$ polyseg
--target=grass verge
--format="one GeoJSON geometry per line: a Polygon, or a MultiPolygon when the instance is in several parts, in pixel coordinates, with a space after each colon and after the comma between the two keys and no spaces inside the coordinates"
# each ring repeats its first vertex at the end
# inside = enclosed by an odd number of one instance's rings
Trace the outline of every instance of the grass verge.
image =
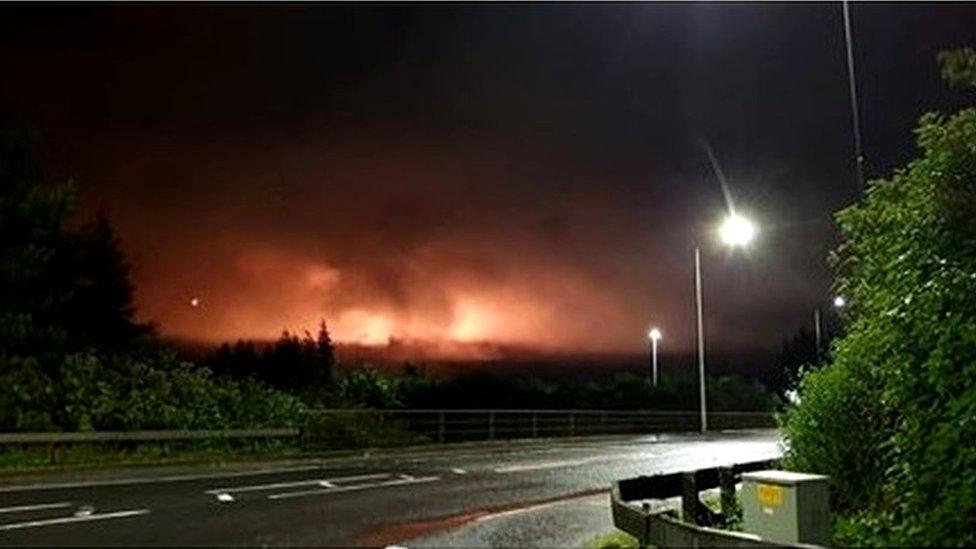
{"type": "Polygon", "coordinates": [[[639,545],[638,539],[620,530],[613,530],[613,531],[603,534],[589,541],[586,545],[586,549],[637,549],[639,545]]]}

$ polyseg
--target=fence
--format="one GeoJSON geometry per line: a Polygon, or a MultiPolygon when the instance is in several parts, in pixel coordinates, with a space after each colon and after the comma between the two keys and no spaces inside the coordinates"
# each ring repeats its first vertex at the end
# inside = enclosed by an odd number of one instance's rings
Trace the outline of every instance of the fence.
{"type": "MultiPolygon", "coordinates": [[[[159,430],[155,431],[0,433],[0,449],[46,446],[51,448],[52,461],[57,459],[56,449],[77,445],[114,445],[121,449],[147,444],[174,444],[214,441],[236,444],[265,441],[290,441],[291,447],[318,450],[476,441],[483,440],[674,432],[693,432],[699,429],[699,416],[697,412],[594,410],[316,410],[302,428],[207,430],[159,430]]],[[[735,412],[715,412],[707,417],[712,430],[775,427],[774,415],[769,413],[735,412]]]]}
{"type": "Polygon", "coordinates": [[[22,433],[0,433],[0,445],[63,444],[102,442],[153,442],[220,439],[288,438],[300,436],[300,428],[281,428],[279,429],[241,429],[219,430],[167,430],[88,432],[44,432],[22,433]]]}
{"type": "MultiPolygon", "coordinates": [[[[484,410],[321,410],[314,413],[303,434],[307,445],[345,447],[361,445],[382,445],[384,438],[392,443],[445,443],[483,440],[674,432],[693,432],[699,429],[700,415],[696,412],[597,410],[484,410]]],[[[717,412],[708,415],[709,424],[713,430],[763,428],[775,427],[775,414],[747,412],[717,412]]]]}

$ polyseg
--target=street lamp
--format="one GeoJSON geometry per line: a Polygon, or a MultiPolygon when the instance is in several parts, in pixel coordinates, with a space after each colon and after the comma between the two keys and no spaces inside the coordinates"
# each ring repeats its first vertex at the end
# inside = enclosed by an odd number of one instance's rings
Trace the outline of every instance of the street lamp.
{"type": "MultiPolygon", "coordinates": [[[[702,434],[707,431],[707,414],[703,324],[702,281],[701,254],[700,246],[695,247],[695,284],[696,296],[698,360],[700,384],[700,425],[702,434]]],[[[731,247],[743,247],[747,245],[754,239],[756,232],[756,227],[750,220],[732,211],[719,228],[719,235],[723,243],[731,247]]]]}
{"type": "Polygon", "coordinates": [[[661,339],[662,335],[661,331],[656,327],[649,330],[648,337],[651,343],[651,372],[652,384],[656,387],[658,383],[658,371],[657,348],[658,341],[661,339]]]}
{"type": "MultiPolygon", "coordinates": [[[[822,326],[821,313],[819,307],[814,309],[815,344],[816,348],[815,356],[818,363],[819,363],[822,340],[822,326]]],[[[832,302],[834,309],[843,309],[847,304],[846,299],[842,296],[838,295],[833,298],[832,302]]]]}
{"type": "Polygon", "coordinates": [[[733,247],[738,246],[745,246],[754,238],[756,230],[752,222],[745,218],[732,212],[724,221],[719,228],[719,234],[722,241],[726,244],[733,247]]]}

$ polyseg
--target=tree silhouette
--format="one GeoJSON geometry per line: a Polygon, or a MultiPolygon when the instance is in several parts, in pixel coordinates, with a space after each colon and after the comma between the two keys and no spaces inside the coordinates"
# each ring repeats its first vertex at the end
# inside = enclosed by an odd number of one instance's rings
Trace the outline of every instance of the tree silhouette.
{"type": "Polygon", "coordinates": [[[64,324],[67,330],[85,343],[106,349],[119,349],[130,345],[137,337],[149,333],[150,326],[134,322],[133,286],[129,278],[130,268],[104,211],[99,211],[95,219],[71,237],[73,252],[71,257],[72,295],[68,301],[64,313],[64,324]]]}
{"type": "Polygon", "coordinates": [[[781,350],[775,361],[775,372],[772,382],[773,388],[782,398],[786,398],[788,393],[798,390],[800,381],[804,372],[808,371],[817,366],[819,360],[814,331],[804,328],[784,342],[781,350]]]}

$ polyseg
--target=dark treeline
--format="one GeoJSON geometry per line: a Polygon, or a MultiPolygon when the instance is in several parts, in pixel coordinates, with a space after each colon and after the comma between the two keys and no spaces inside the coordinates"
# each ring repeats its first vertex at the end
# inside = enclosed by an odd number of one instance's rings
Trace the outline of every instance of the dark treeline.
{"type": "Polygon", "coordinates": [[[182,359],[158,340],[152,327],[135,321],[129,267],[104,212],[88,220],[79,216],[73,185],[43,180],[36,139],[23,123],[0,124],[0,389],[0,431],[49,431],[218,428],[295,425],[302,421],[306,406],[297,398],[252,379],[215,379],[208,370],[182,359]]]}
{"type": "MultiPolygon", "coordinates": [[[[422,364],[406,363],[396,373],[385,373],[366,364],[339,365],[324,321],[315,336],[309,333],[300,336],[286,332],[274,343],[262,346],[248,340],[225,345],[200,359],[200,363],[220,377],[236,379],[252,379],[298,396],[311,406],[434,409],[490,408],[499,409],[641,409],[688,410],[697,408],[698,380],[694,374],[663,374],[657,387],[653,386],[647,376],[628,373],[602,376],[578,376],[569,371],[564,375],[547,377],[488,372],[479,370],[446,377],[429,375],[422,364]]],[[[713,410],[760,411],[775,409],[778,399],[761,384],[737,375],[710,376],[708,383],[709,403],[713,410]]]]}

